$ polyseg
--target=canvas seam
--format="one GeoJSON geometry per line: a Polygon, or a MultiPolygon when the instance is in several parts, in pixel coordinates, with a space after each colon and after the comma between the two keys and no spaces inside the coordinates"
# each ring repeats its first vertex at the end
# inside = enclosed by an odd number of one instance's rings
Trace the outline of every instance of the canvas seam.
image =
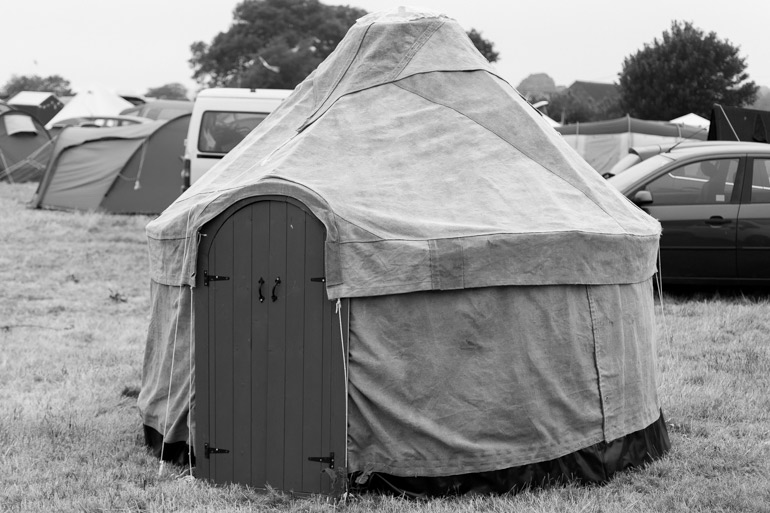
{"type": "Polygon", "coordinates": [[[389,83],[397,79],[398,75],[403,71],[412,59],[419,51],[445,23],[444,21],[436,20],[429,25],[418,37],[393,70],[385,83],[389,83]]]}
{"type": "Polygon", "coordinates": [[[599,398],[602,415],[602,432],[605,442],[606,440],[607,426],[607,418],[605,400],[600,366],[599,361],[596,324],[596,315],[594,299],[591,293],[591,285],[585,285],[586,295],[589,308],[589,313],[591,321],[591,329],[593,344],[594,361],[597,375],[597,382],[599,394],[599,398]]]}

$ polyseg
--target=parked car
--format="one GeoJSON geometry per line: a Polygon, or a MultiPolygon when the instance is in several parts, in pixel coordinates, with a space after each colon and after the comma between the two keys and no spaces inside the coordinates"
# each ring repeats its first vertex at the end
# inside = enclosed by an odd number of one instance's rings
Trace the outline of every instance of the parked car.
{"type": "Polygon", "coordinates": [[[706,142],[683,144],[651,156],[607,181],[645,211],[660,221],[663,229],[661,241],[661,274],[664,281],[671,284],[742,284],[770,285],[770,144],[743,142],[706,142]]]}
{"type": "Polygon", "coordinates": [[[628,149],[628,154],[622,158],[608,171],[602,175],[605,178],[609,178],[623,172],[641,162],[653,156],[670,151],[675,148],[681,148],[694,147],[701,148],[708,145],[714,145],[716,146],[733,144],[733,141],[701,141],[685,140],[683,141],[632,147],[628,149]]]}

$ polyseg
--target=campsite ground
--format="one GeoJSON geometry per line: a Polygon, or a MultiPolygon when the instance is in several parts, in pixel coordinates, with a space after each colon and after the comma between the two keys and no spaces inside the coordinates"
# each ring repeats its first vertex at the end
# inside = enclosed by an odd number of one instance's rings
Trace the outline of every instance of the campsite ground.
{"type": "Polygon", "coordinates": [[[468,497],[419,502],[387,497],[361,497],[344,504],[331,504],[322,497],[294,499],[276,492],[264,493],[239,486],[215,487],[185,477],[184,469],[167,466],[160,471],[158,461],[149,456],[142,445],[141,420],[136,405],[150,304],[144,229],[149,218],[25,209],[36,185],[0,183],[0,396],[0,511],[46,512],[55,511],[324,511],[461,512],[490,511],[555,512],[770,511],[770,292],[700,291],[664,295],[662,311],[658,302],[660,391],[673,448],[668,456],[644,469],[624,473],[603,487],[566,486],[501,497],[468,497]]]}

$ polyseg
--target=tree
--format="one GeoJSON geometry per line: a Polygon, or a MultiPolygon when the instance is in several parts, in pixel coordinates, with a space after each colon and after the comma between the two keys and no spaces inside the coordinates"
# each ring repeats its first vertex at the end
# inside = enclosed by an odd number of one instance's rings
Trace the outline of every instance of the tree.
{"type": "Polygon", "coordinates": [[[148,89],[145,95],[152,98],[175,100],[188,100],[188,92],[186,87],[179,83],[170,83],[159,87],[148,89]]]}
{"type": "Polygon", "coordinates": [[[70,87],[70,82],[58,75],[52,75],[47,77],[43,77],[36,75],[27,75],[21,76],[13,75],[3,88],[8,96],[10,97],[22,91],[27,91],[50,92],[58,96],[68,96],[74,94],[70,87]]]}
{"type": "MultiPolygon", "coordinates": [[[[365,10],[348,6],[328,6],[317,0],[244,0],[234,8],[234,22],[228,30],[217,35],[210,44],[200,41],[191,44],[192,58],[188,61],[193,69],[193,78],[201,84],[211,87],[232,87],[293,88],[310,74],[336,47],[357,19],[367,14],[365,10]]],[[[496,62],[499,54],[494,49],[494,44],[483,38],[480,32],[473,29],[467,33],[476,48],[491,62],[496,62]]]]}
{"type": "Polygon", "coordinates": [[[497,61],[499,56],[499,52],[494,51],[494,44],[491,42],[483,38],[480,32],[473,28],[466,33],[474,45],[485,58],[491,63],[497,61]]]}
{"type": "Polygon", "coordinates": [[[748,81],[745,60],[738,55],[739,49],[726,40],[720,40],[714,32],[705,33],[688,22],[672,21],[670,31],[663,31],[662,40],[655,39],[651,45],[647,44],[635,54],[625,58],[619,80],[622,106],[628,114],[637,118],[667,120],[692,112],[708,118],[714,103],[735,106],[747,106],[755,100],[758,88],[753,81],[748,81]]]}
{"type": "Polygon", "coordinates": [[[347,6],[327,6],[316,0],[244,0],[234,8],[234,21],[229,30],[218,34],[210,44],[198,41],[191,45],[192,56],[190,63],[194,70],[193,78],[209,86],[242,87],[293,88],[320,64],[336,47],[347,31],[367,11],[347,6]]]}

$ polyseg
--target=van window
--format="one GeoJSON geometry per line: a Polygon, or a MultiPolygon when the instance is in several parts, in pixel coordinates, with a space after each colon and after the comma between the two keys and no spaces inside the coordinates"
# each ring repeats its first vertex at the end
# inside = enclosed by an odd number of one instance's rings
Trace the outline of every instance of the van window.
{"type": "Polygon", "coordinates": [[[267,117],[268,113],[240,112],[208,111],[203,113],[201,120],[201,127],[198,140],[198,150],[203,152],[220,153],[227,153],[240,142],[263,120],[267,117]]]}

